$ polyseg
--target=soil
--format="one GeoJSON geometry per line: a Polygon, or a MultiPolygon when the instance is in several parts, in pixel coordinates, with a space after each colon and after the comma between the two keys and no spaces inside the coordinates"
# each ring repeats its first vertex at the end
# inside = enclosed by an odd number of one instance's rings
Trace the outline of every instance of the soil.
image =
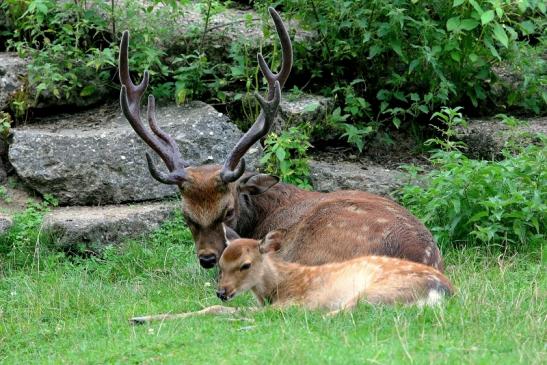
{"type": "Polygon", "coordinates": [[[0,186],[4,189],[5,193],[0,196],[0,214],[11,216],[26,209],[29,201],[38,202],[42,201],[41,197],[35,192],[25,187],[21,181],[12,176],[8,180],[8,184],[0,186]]]}
{"type": "Polygon", "coordinates": [[[348,145],[343,141],[339,141],[326,143],[316,142],[313,149],[310,152],[310,159],[330,162],[357,162],[366,165],[380,165],[388,169],[398,169],[401,165],[408,164],[414,164],[424,166],[429,165],[427,155],[416,141],[416,139],[408,133],[401,131],[390,131],[390,137],[391,141],[384,141],[377,139],[368,142],[361,155],[358,150],[348,145]]]}

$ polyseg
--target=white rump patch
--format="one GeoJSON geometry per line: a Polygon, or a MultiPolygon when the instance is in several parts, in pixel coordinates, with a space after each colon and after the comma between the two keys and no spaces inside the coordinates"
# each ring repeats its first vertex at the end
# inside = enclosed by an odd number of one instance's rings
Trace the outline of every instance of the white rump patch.
{"type": "Polygon", "coordinates": [[[434,306],[439,305],[443,298],[443,294],[439,292],[439,291],[435,289],[431,289],[428,293],[428,294],[427,298],[418,300],[416,303],[419,307],[428,306],[434,306]]]}

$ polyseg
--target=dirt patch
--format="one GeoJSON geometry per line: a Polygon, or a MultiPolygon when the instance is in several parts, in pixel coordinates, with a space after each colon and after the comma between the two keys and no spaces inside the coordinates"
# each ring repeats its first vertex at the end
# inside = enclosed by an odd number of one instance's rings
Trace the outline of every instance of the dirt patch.
{"type": "Polygon", "coordinates": [[[12,177],[10,177],[7,185],[0,185],[0,214],[6,215],[10,217],[17,213],[25,210],[29,202],[29,201],[36,202],[41,202],[42,200],[40,196],[35,192],[23,186],[20,181],[12,177]]]}

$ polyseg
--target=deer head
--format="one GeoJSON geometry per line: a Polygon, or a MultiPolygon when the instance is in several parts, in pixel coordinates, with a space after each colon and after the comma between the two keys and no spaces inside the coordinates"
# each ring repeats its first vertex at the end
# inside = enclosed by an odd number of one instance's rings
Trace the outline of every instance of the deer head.
{"type": "Polygon", "coordinates": [[[121,84],[120,100],[122,111],[137,134],[156,152],[166,165],[169,173],[162,172],[154,163],[149,153],[145,155],[151,175],[160,183],[177,185],[182,196],[184,217],[192,233],[201,266],[209,269],[216,264],[226,244],[225,235],[230,236],[241,218],[249,195],[262,194],[279,181],[277,177],[254,173],[245,173],[245,161],[243,157],[250,147],[268,133],[276,116],[281,96],[281,90],[289,75],[292,65],[292,45],[287,31],[279,15],[273,8],[269,8],[282,46],[282,64],[280,72],[275,74],[271,71],[261,54],[257,55],[259,66],[268,83],[268,94],[266,100],[258,94],[255,95],[261,107],[261,112],[252,126],[235,145],[222,166],[217,165],[192,166],[184,160],[174,139],[158,126],[155,116],[155,100],[151,94],[148,98],[147,116],[149,128],[144,125],[140,116],[140,101],[149,84],[149,74],[145,71],[141,82],[136,86],[131,79],[128,64],[128,47],[129,33],[124,31],[120,46],[119,73],[121,84]]]}
{"type": "Polygon", "coordinates": [[[220,273],[217,295],[221,300],[225,301],[229,300],[238,294],[249,290],[258,285],[263,281],[264,275],[269,275],[265,270],[263,263],[263,256],[280,249],[285,234],[285,230],[275,230],[268,233],[262,241],[250,239],[236,239],[229,242],[228,246],[224,251],[219,261],[220,273]]]}

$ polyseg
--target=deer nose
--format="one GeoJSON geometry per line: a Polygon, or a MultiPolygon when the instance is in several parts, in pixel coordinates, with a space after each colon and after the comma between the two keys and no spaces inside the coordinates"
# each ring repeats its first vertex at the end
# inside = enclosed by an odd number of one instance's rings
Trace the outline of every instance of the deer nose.
{"type": "Polygon", "coordinates": [[[223,301],[227,301],[228,299],[228,297],[226,295],[226,289],[224,288],[220,289],[218,289],[216,293],[218,298],[222,300],[223,301]]]}
{"type": "Polygon", "coordinates": [[[206,255],[203,255],[199,256],[199,261],[201,266],[204,268],[208,269],[214,267],[216,263],[217,259],[216,255],[214,254],[210,254],[206,255]]]}

